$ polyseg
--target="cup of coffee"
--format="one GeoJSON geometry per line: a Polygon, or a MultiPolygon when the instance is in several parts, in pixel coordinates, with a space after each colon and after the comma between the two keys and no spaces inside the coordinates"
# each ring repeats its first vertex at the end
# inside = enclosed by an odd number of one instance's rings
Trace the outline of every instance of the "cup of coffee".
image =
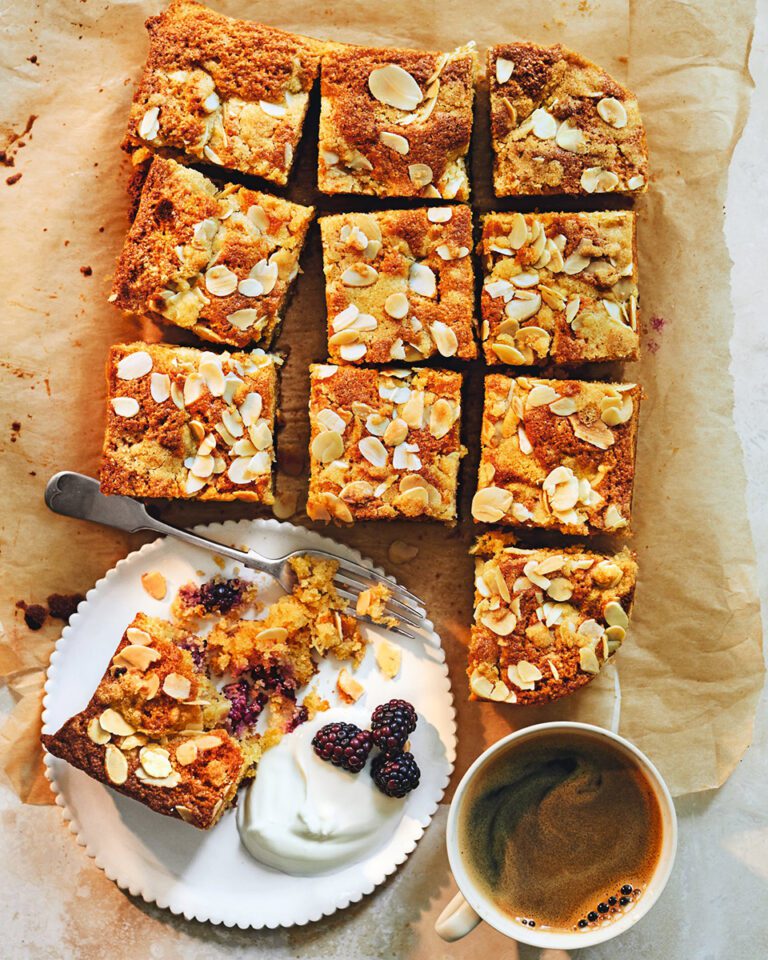
{"type": "Polygon", "coordinates": [[[627,930],[649,911],[660,895],[671,873],[677,842],[677,822],[672,798],[655,765],[627,740],[598,727],[576,722],[554,722],[524,728],[500,740],[480,756],[465,774],[452,801],[447,824],[447,851],[459,892],[438,917],[436,932],[448,942],[462,938],[483,920],[508,937],[533,946],[568,950],[600,944],[627,930]]]}

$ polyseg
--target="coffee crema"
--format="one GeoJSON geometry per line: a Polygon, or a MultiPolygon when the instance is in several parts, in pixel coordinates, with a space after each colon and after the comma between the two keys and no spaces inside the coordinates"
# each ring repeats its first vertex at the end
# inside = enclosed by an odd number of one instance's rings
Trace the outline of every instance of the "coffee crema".
{"type": "Polygon", "coordinates": [[[619,915],[645,888],[659,861],[663,837],[662,815],[654,789],[639,769],[620,749],[589,734],[544,733],[510,746],[492,759],[477,774],[463,800],[459,816],[458,837],[461,856],[476,887],[504,913],[524,924],[565,931],[590,927],[619,915]]]}

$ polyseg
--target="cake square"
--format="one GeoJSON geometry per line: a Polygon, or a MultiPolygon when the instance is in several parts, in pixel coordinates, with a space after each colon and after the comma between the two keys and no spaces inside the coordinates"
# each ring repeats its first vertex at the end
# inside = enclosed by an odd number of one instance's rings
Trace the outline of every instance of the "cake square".
{"type": "Polygon", "coordinates": [[[310,448],[311,470],[307,511],[311,519],[349,523],[359,520],[407,518],[455,522],[459,461],[466,451],[460,441],[461,374],[429,368],[379,370],[352,366],[314,365],[310,367],[310,448]]]}
{"type": "Polygon", "coordinates": [[[472,515],[476,521],[526,527],[548,528],[575,535],[627,531],[630,523],[639,406],[642,392],[638,385],[567,380],[548,380],[492,374],[486,377],[478,487],[472,503],[472,515]]]}
{"type": "Polygon", "coordinates": [[[624,210],[586,213],[492,213],[483,217],[482,237],[479,247],[485,275],[481,298],[483,348],[487,364],[542,365],[551,362],[568,365],[597,361],[630,361],[639,359],[637,308],[638,296],[634,213],[624,210]]]}
{"type": "Polygon", "coordinates": [[[478,355],[474,334],[474,274],[470,252],[473,244],[471,210],[466,205],[337,215],[321,218],[328,319],[328,351],[332,361],[388,363],[394,360],[413,362],[437,355],[471,360],[478,355]]]}
{"type": "Polygon", "coordinates": [[[152,162],[141,195],[138,210],[118,260],[110,299],[118,307],[163,323],[189,329],[205,340],[242,347],[256,341],[268,347],[278,333],[289,289],[299,270],[299,258],[314,209],[230,183],[220,190],[201,173],[158,156],[152,162]]]}
{"type": "Polygon", "coordinates": [[[193,163],[208,163],[264,178],[283,186],[288,180],[324,44],[268,26],[215,13],[194,0],[172,0],[164,12],[147,20],[149,55],[134,97],[123,147],[138,165],[154,152],[193,163]]]}
{"type": "Polygon", "coordinates": [[[257,349],[249,353],[216,354],[192,348],[137,342],[112,346],[107,363],[107,421],[100,476],[102,493],[144,497],[191,498],[202,500],[243,500],[273,504],[272,464],[275,458],[274,434],[277,399],[277,369],[282,361],[257,349]]]}
{"type": "Polygon", "coordinates": [[[206,829],[212,826],[234,799],[239,783],[249,772],[255,759],[249,746],[233,738],[223,725],[230,703],[216,691],[185,646],[188,631],[169,622],[139,612],[124,633],[99,684],[86,708],[67,721],[55,734],[42,736],[45,748],[97,780],[161,813],[206,829]]]}
{"type": "Polygon", "coordinates": [[[327,52],[322,61],[318,173],[318,188],[325,193],[366,194],[383,197],[427,197],[466,200],[470,192],[466,160],[470,141],[477,56],[472,46],[445,53],[387,48],[339,46],[327,52]]]}
{"type": "Polygon", "coordinates": [[[645,132],[635,95],[592,62],[560,45],[540,46],[527,41],[494,46],[488,50],[487,69],[490,97],[492,147],[495,155],[494,188],[497,196],[561,194],[618,193],[631,194],[646,191],[648,176],[647,149],[645,132]]]}
{"type": "Polygon", "coordinates": [[[635,591],[637,567],[634,555],[626,548],[615,554],[596,553],[579,546],[556,549],[523,549],[516,546],[511,535],[492,533],[478,539],[472,552],[475,556],[475,608],[468,655],[469,698],[524,704],[549,702],[569,694],[589,683],[615,654],[625,638],[635,591]]]}

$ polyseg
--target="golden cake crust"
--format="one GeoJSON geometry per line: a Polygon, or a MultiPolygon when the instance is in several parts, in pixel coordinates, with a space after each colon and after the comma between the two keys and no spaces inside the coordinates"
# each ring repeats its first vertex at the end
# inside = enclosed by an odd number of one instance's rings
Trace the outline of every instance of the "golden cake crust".
{"type": "Polygon", "coordinates": [[[547,213],[543,214],[491,213],[482,218],[482,237],[477,249],[482,258],[485,277],[481,298],[483,347],[487,364],[542,365],[552,361],[566,366],[595,361],[629,361],[639,359],[638,300],[635,214],[626,210],[585,213],[547,213]]]}
{"type": "Polygon", "coordinates": [[[139,613],[127,629],[87,707],[64,724],[55,734],[42,737],[46,750],[84,771],[90,776],[162,814],[178,818],[204,829],[213,825],[231,801],[242,778],[249,772],[252,762],[247,751],[220,726],[229,706],[195,667],[190,653],[176,644],[183,643],[187,633],[168,622],[139,613]]]}
{"type": "MultiPolygon", "coordinates": [[[[411,196],[466,200],[470,194],[466,161],[472,126],[472,109],[477,58],[473,48],[461,48],[449,54],[414,50],[337,46],[323,57],[321,75],[321,104],[318,182],[321,192],[367,194],[385,197],[411,196]],[[372,73],[393,66],[410,75],[410,81],[401,74],[394,78],[397,87],[404,83],[405,99],[396,93],[394,99],[399,106],[382,100],[373,95],[370,83],[372,73]],[[407,93],[411,90],[416,94],[409,103],[407,93]]],[[[392,88],[386,81],[379,87],[373,82],[378,93],[392,88]]]]}
{"type": "Polygon", "coordinates": [[[321,218],[328,317],[329,355],[333,361],[386,363],[395,360],[411,362],[438,355],[472,359],[478,354],[474,337],[474,276],[471,258],[472,238],[471,210],[465,205],[379,212],[343,214],[321,218]]]}
{"type": "Polygon", "coordinates": [[[642,391],[636,384],[617,384],[568,380],[547,380],[491,374],[486,379],[478,489],[472,501],[472,517],[481,522],[556,529],[568,534],[581,535],[603,532],[628,532],[630,522],[638,415],[642,391]]]}
{"type": "Polygon", "coordinates": [[[100,476],[102,492],[143,497],[190,498],[205,500],[245,500],[273,504],[272,467],[275,455],[274,437],[277,396],[277,367],[281,361],[260,351],[217,355],[192,348],[139,342],[112,346],[107,363],[107,420],[100,476]]]}
{"type": "Polygon", "coordinates": [[[289,287],[298,272],[298,261],[314,209],[231,184],[220,190],[200,173],[163,157],[154,157],[146,179],[136,215],[117,262],[111,301],[121,308],[190,330],[205,340],[243,347],[253,341],[268,346],[277,334],[289,287]]]}
{"type": "Polygon", "coordinates": [[[314,365],[310,367],[310,446],[311,472],[307,512],[311,519],[347,523],[357,520],[408,518],[455,522],[458,467],[465,450],[460,441],[461,375],[455,372],[423,368],[384,371],[350,366],[314,365]]]}
{"type": "Polygon", "coordinates": [[[223,16],[192,0],[172,0],[166,10],[146,21],[150,44],[147,62],[132,105],[123,148],[133,154],[134,162],[142,162],[152,151],[194,162],[204,162],[257,175],[283,186],[287,181],[306,112],[309,94],[318,73],[324,43],[257,23],[223,16]]]}
{"type": "Polygon", "coordinates": [[[519,549],[510,535],[491,533],[479,539],[472,552],[475,556],[475,609],[468,656],[470,698],[522,704],[545,703],[570,694],[589,683],[619,648],[625,637],[634,596],[637,573],[636,558],[627,548],[616,554],[595,553],[577,545],[561,549],[519,549]]]}
{"type": "Polygon", "coordinates": [[[648,172],[646,135],[635,96],[591,61],[559,45],[546,47],[527,42],[494,45],[487,53],[487,70],[490,93],[492,145],[495,153],[494,188],[497,196],[557,194],[581,194],[598,192],[637,193],[647,189],[648,172]]]}

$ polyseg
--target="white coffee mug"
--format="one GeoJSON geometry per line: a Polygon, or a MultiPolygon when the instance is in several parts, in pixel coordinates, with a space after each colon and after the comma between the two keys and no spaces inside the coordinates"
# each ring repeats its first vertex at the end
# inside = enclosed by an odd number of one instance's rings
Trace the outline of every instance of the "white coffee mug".
{"type": "Polygon", "coordinates": [[[498,931],[516,941],[541,948],[569,950],[593,946],[612,939],[632,927],[651,909],[663,890],[671,873],[677,846],[677,820],[672,797],[659,772],[649,759],[627,740],[604,729],[587,724],[574,722],[551,722],[524,728],[505,737],[489,748],[473,763],[460,782],[451,804],[447,825],[447,848],[450,866],[459,891],[442,912],[434,927],[440,937],[449,942],[462,938],[484,920],[498,931]],[[607,923],[582,931],[550,931],[524,926],[498,908],[474,883],[465,866],[458,844],[458,828],[463,800],[471,783],[477,778],[490,760],[514,743],[520,743],[545,733],[576,734],[580,732],[608,741],[636,765],[652,788],[659,805],[662,823],[662,845],[656,868],[642,895],[629,911],[607,923]]]}

